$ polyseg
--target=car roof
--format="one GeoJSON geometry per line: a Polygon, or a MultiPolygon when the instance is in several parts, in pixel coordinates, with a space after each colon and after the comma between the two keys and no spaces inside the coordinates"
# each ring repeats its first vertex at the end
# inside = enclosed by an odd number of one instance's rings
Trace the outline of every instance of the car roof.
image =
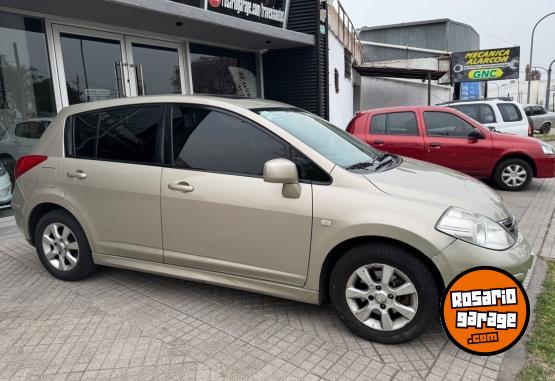
{"type": "Polygon", "coordinates": [[[429,111],[445,111],[445,107],[439,106],[399,106],[397,107],[392,107],[372,109],[362,111],[358,114],[370,113],[379,114],[384,113],[399,112],[418,111],[416,110],[429,111]]]}
{"type": "Polygon", "coordinates": [[[201,95],[186,95],[176,94],[174,95],[159,95],[121,98],[83,103],[64,108],[62,112],[68,115],[99,109],[157,103],[190,103],[202,105],[226,107],[227,106],[234,106],[248,110],[270,108],[294,108],[294,106],[279,102],[265,99],[217,96],[201,95]]]}

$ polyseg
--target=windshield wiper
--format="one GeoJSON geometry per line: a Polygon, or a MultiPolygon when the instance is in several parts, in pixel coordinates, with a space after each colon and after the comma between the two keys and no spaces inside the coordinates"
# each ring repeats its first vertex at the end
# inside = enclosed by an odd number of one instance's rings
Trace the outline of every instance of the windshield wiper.
{"type": "Polygon", "coordinates": [[[371,166],[372,166],[374,162],[360,162],[355,164],[354,164],[346,168],[348,170],[362,169],[366,169],[371,166]]]}

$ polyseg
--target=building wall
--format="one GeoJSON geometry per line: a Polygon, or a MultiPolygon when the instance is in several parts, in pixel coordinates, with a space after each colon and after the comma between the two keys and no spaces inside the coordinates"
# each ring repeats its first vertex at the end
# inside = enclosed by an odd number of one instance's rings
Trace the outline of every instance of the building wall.
{"type": "Polygon", "coordinates": [[[344,47],[336,37],[331,33],[329,33],[328,42],[328,68],[329,104],[329,121],[333,124],[342,128],[346,128],[354,113],[353,107],[354,103],[354,97],[353,84],[352,80],[345,77],[345,64],[344,47]],[[335,70],[339,71],[339,92],[336,92],[335,83],[335,70]]]}
{"type": "MultiPolygon", "coordinates": [[[[362,77],[362,83],[361,108],[364,110],[387,107],[406,106],[420,106],[427,105],[428,101],[427,96],[428,96],[427,83],[397,79],[372,77],[362,77]]],[[[432,104],[436,104],[449,101],[451,100],[451,88],[447,86],[432,85],[432,104]]]]}

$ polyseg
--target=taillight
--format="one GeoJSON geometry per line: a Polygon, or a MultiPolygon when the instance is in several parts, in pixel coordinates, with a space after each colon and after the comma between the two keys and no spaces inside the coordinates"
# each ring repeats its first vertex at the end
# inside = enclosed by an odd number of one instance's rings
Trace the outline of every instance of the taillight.
{"type": "Polygon", "coordinates": [[[22,175],[36,166],[48,159],[48,156],[38,155],[28,155],[20,158],[17,162],[15,168],[15,179],[17,179],[22,175]]]}

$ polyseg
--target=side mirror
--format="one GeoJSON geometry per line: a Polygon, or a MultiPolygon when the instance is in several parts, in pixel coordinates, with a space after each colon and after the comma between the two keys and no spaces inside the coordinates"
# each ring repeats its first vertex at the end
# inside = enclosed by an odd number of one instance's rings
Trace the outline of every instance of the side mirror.
{"type": "Polygon", "coordinates": [[[475,129],[467,136],[471,139],[484,139],[485,137],[483,133],[478,129],[475,129]]]}
{"type": "Polygon", "coordinates": [[[283,184],[283,188],[282,193],[284,198],[300,198],[301,192],[301,187],[299,183],[298,171],[296,166],[292,161],[285,159],[274,159],[265,163],[263,171],[263,177],[265,182],[272,183],[283,184]]]}

